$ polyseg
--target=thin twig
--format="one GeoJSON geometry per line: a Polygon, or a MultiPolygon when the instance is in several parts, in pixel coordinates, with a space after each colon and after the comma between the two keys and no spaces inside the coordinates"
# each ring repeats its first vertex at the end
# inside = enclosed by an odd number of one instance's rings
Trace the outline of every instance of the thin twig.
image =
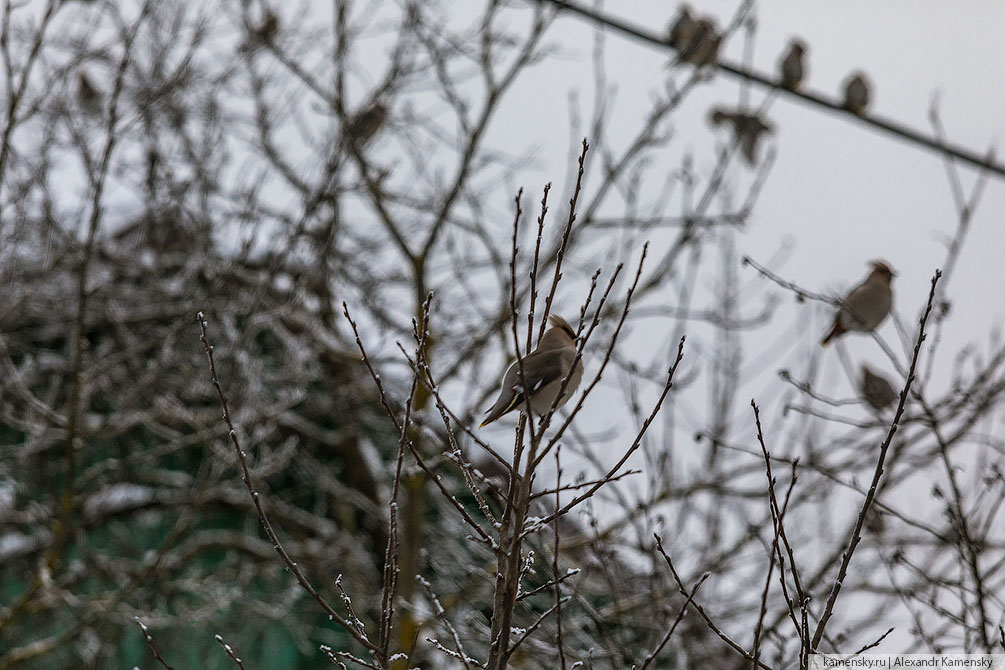
{"type": "Polygon", "coordinates": [[[430,583],[420,576],[417,576],[417,580],[426,592],[433,606],[436,615],[450,635],[456,648],[457,657],[461,660],[466,670],[472,670],[469,662],[469,658],[464,649],[457,632],[446,616],[445,611],[439,600],[433,592],[430,583]]]}
{"type": "Polygon", "coordinates": [[[165,670],[173,670],[173,666],[169,665],[163,658],[156,647],[148,628],[138,617],[134,617],[134,621],[140,629],[148,646],[156,659],[165,670]]]}
{"type": "MultiPolygon", "coordinates": [[[[753,656],[730,638],[714,623],[702,607],[685,588],[684,584],[672,562],[670,557],[663,547],[661,537],[657,534],[653,534],[657,544],[657,549],[664,559],[669,568],[680,593],[693,602],[695,609],[704,620],[707,626],[732,649],[748,660],[753,660],[753,656]]],[[[770,666],[758,661],[757,667],[773,670],[770,666]]]]}
{"type": "MultiPolygon", "coordinates": [[[[788,540],[785,530],[781,507],[779,506],[774,487],[774,480],[771,469],[771,457],[765,445],[760,418],[759,409],[752,398],[751,405],[754,415],[758,442],[761,448],[765,463],[765,470],[768,482],[769,502],[773,523],[786,551],[802,617],[802,623],[797,626],[801,643],[800,654],[801,668],[804,663],[808,650],[809,634],[806,613],[808,598],[803,588],[797,567],[793,550],[788,540]]],[[[779,551],[779,560],[781,561],[780,547],[776,546],[779,551]]],[[[795,462],[792,467],[795,471],[795,462]]]]}
{"type": "Polygon", "coordinates": [[[221,635],[218,634],[213,637],[221,646],[225,652],[235,663],[242,670],[246,670],[242,660],[239,656],[237,656],[230,644],[225,642],[221,635]]]}
{"type": "Polygon", "coordinates": [[[632,444],[618,462],[609,470],[607,474],[586,492],[578,496],[561,508],[541,521],[542,525],[549,523],[566,513],[584,500],[593,496],[603,485],[611,480],[630,457],[638,448],[650,425],[660,410],[664,401],[672,387],[675,373],[683,357],[683,349],[686,337],[681,337],[676,358],[674,362],[669,369],[664,387],[651,412],[644,422],[632,444]]]}
{"type": "Polygon", "coordinates": [[[833,613],[833,608],[842,588],[854,552],[861,539],[860,533],[876,493],[881,478],[884,473],[884,464],[889,447],[898,428],[912,384],[915,378],[915,372],[925,334],[925,326],[932,309],[936,288],[941,272],[937,269],[931,281],[931,287],[925,311],[919,321],[919,329],[912,359],[904,387],[900,394],[898,406],[887,435],[881,447],[871,484],[859,514],[847,548],[843,554],[838,573],[811,642],[811,652],[817,650],[827,625],[833,613]]]}
{"type": "MultiPolygon", "coordinates": [[[[419,466],[457,510],[463,519],[472,529],[476,531],[483,542],[490,546],[495,546],[495,542],[470,515],[461,503],[447,490],[440,477],[435,474],[415,447],[411,440],[407,440],[406,444],[419,466]]],[[[401,424],[390,405],[379,374],[375,370],[362,342],[356,322],[352,319],[348,310],[347,303],[343,302],[343,313],[350,324],[353,331],[356,343],[361,353],[362,358],[377,388],[380,401],[396,429],[401,430],[401,424]]]]}
{"type": "Polygon", "coordinates": [[[332,607],[307,579],[298,565],[288,554],[279,539],[271,524],[261,501],[259,493],[253,484],[245,452],[241,447],[236,428],[232,421],[227,401],[218,378],[212,346],[208,341],[207,332],[208,324],[202,312],[197,314],[201,332],[201,338],[209,363],[212,383],[216,391],[223,410],[223,418],[228,428],[230,440],[240,463],[243,481],[251,497],[261,523],[275,550],[300,585],[332,620],[342,627],[358,642],[370,651],[376,651],[375,645],[363,634],[332,607]]]}
{"type": "Polygon", "coordinates": [[[863,653],[868,650],[876,647],[891,633],[896,629],[891,627],[875,641],[869,644],[864,646],[854,653],[854,655],[858,655],[863,653]]]}
{"type": "Polygon", "coordinates": [[[556,255],[554,275],[551,288],[547,297],[539,328],[538,341],[542,338],[547,325],[547,320],[551,310],[558,284],[562,277],[561,268],[570,237],[573,224],[576,218],[576,210],[579,196],[581,191],[582,179],[585,171],[584,164],[586,155],[589,149],[589,143],[585,137],[582,141],[582,149],[578,161],[578,172],[573,194],[569,202],[570,207],[568,219],[556,255]]]}
{"type": "Polygon", "coordinates": [[[702,585],[709,577],[711,573],[705,572],[691,590],[686,599],[673,623],[659,644],[647,656],[639,670],[645,670],[654,660],[667,643],[685,614],[695,595],[702,585]]]}

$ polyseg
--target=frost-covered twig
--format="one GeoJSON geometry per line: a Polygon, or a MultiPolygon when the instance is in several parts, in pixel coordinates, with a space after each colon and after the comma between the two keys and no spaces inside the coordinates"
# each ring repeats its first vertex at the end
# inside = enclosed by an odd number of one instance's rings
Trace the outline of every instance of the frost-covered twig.
{"type": "Polygon", "coordinates": [[[152,637],[147,626],[137,617],[134,617],[134,621],[140,629],[148,646],[156,659],[165,670],[173,670],[173,667],[168,664],[163,658],[155,645],[152,637]]]}
{"type": "Polygon", "coordinates": [[[358,642],[371,651],[375,651],[375,646],[370,640],[333,608],[308,580],[297,563],[289,555],[283,546],[271,524],[263,506],[260,495],[253,483],[245,452],[241,446],[236,429],[232,421],[226,397],[218,378],[213,350],[207,335],[208,324],[202,312],[197,314],[201,332],[201,339],[208,359],[212,383],[216,391],[223,410],[223,418],[228,428],[230,440],[233,446],[242,470],[242,480],[251,497],[261,523],[273,546],[286,566],[294,576],[299,584],[334,622],[341,626],[358,642]]]}

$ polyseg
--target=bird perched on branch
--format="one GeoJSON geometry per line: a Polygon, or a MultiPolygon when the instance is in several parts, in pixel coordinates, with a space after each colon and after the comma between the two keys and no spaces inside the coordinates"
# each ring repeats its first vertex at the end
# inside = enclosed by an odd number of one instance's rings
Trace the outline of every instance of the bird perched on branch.
{"type": "Polygon", "coordinates": [[[845,297],[836,315],[831,329],[820,343],[825,346],[833,339],[847,332],[871,332],[882,323],[891,310],[893,299],[891,283],[895,273],[885,262],[876,260],[870,263],[872,270],[868,277],[845,297]]]}
{"type": "Polygon", "coordinates": [[[349,121],[346,130],[348,138],[358,147],[365,145],[382,127],[385,123],[387,118],[387,108],[379,99],[361,111],[357,112],[349,121]]]}
{"type": "Polygon", "coordinates": [[[805,43],[798,39],[791,39],[787,53],[779,63],[780,84],[783,88],[795,91],[800,87],[805,77],[806,70],[804,61],[804,57],[807,49],[805,43]]]}
{"type": "Polygon", "coordinates": [[[253,28],[254,35],[263,42],[270,42],[277,36],[279,29],[279,21],[278,16],[269,8],[265,8],[261,22],[253,28]]]}
{"type": "Polygon", "coordinates": [[[709,18],[705,17],[697,20],[689,39],[678,47],[678,55],[674,64],[685,62],[700,67],[713,64],[717,61],[718,53],[722,43],[722,35],[718,33],[714,21],[709,18]]]}
{"type": "Polygon", "coordinates": [[[860,392],[864,400],[878,413],[898,399],[898,394],[886,378],[873,372],[867,365],[862,365],[862,376],[860,386],[860,392]]]}
{"type": "Polygon", "coordinates": [[[692,15],[690,5],[685,3],[679,6],[678,12],[673,22],[670,26],[667,33],[667,43],[676,50],[681,51],[685,46],[689,44],[696,34],[698,29],[698,25],[692,15]]]}
{"type": "Polygon", "coordinates": [[[77,78],[77,97],[80,108],[86,113],[92,116],[98,116],[102,115],[103,97],[101,93],[84,72],[79,72],[77,78]]]}
{"type": "Polygon", "coordinates": [[[252,52],[259,48],[272,43],[279,33],[280,24],[278,15],[269,7],[265,7],[261,19],[258,23],[248,26],[248,36],[240,46],[238,50],[242,53],[247,53],[252,52]]]}
{"type": "Polygon", "coordinates": [[[844,97],[842,105],[846,109],[858,115],[863,115],[870,101],[870,86],[868,80],[863,72],[857,71],[850,76],[846,81],[844,85],[844,97]]]}
{"type": "Polygon", "coordinates": [[[752,166],[757,163],[758,149],[760,140],[763,134],[773,130],[772,125],[761,119],[760,115],[736,111],[728,111],[718,107],[713,109],[709,115],[709,123],[716,128],[726,123],[732,127],[735,143],[740,146],[742,153],[748,164],[752,166]]]}
{"type": "Polygon", "coordinates": [[[563,318],[551,314],[549,321],[552,327],[545,332],[535,350],[523,358],[523,370],[527,393],[521,381],[519,361],[514,361],[504,374],[499,395],[493,406],[487,410],[485,419],[479,427],[485,426],[513,410],[526,412],[528,403],[533,414],[540,416],[546,415],[554,403],[557,409],[566,403],[580,384],[583,374],[582,360],[576,361],[576,332],[563,318]],[[559,397],[562,385],[567,376],[568,380],[564,393],[559,397]]]}

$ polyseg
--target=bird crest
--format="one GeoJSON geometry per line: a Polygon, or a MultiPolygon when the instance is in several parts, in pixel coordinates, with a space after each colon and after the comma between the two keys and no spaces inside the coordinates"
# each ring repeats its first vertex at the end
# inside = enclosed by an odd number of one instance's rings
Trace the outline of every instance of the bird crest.
{"type": "Polygon", "coordinates": [[[553,314],[549,316],[549,322],[551,326],[561,329],[564,332],[574,341],[577,337],[576,332],[566,320],[559,316],[553,314]]]}

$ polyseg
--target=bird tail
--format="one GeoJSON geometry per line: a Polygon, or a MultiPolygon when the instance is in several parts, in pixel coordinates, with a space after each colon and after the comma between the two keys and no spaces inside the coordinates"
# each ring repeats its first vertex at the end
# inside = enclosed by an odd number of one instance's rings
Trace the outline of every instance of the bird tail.
{"type": "Polygon", "coordinates": [[[517,407],[517,405],[523,401],[523,393],[514,393],[507,403],[498,402],[486,411],[487,416],[478,427],[481,428],[490,423],[495,421],[513,409],[517,407]]]}
{"type": "Polygon", "coordinates": [[[821,346],[827,346],[831,340],[845,332],[846,329],[842,326],[838,320],[836,320],[832,328],[828,334],[823,338],[821,342],[821,346]]]}

